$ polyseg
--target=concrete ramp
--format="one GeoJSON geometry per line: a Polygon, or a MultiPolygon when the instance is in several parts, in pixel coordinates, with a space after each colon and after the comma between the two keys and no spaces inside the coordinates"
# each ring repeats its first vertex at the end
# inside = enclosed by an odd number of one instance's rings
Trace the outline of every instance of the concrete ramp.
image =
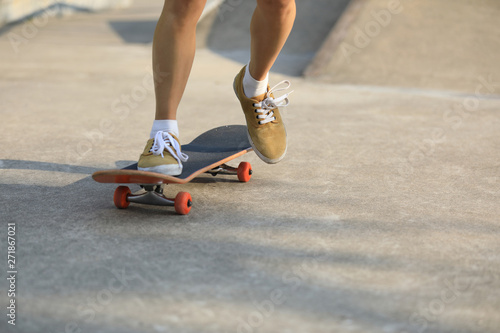
{"type": "Polygon", "coordinates": [[[332,31],[314,61],[307,69],[306,76],[313,77],[332,83],[389,86],[427,89],[450,90],[474,94],[478,85],[486,86],[482,94],[500,94],[500,85],[495,85],[493,81],[500,82],[500,27],[498,19],[500,15],[500,2],[496,0],[423,0],[419,1],[401,0],[397,1],[353,0],[339,24],[332,31]]]}
{"type": "MultiPolygon", "coordinates": [[[[272,71],[294,76],[300,76],[307,67],[345,9],[350,0],[297,0],[297,16],[294,28],[285,47],[275,65],[272,71]]],[[[219,5],[218,9],[204,19],[198,27],[198,39],[199,47],[206,47],[218,54],[242,63],[248,62],[250,51],[250,37],[249,28],[252,14],[255,7],[255,1],[229,0],[219,5]]]]}

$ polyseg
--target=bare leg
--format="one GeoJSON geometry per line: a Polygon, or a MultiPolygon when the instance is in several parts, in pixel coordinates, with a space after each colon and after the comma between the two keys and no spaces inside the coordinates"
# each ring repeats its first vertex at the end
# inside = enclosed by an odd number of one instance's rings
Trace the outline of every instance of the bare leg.
{"type": "Polygon", "coordinates": [[[164,7],[155,31],[153,45],[153,69],[155,76],[156,113],[155,120],[168,119],[176,120],[177,109],[185,89],[194,59],[196,43],[196,26],[198,21],[205,6],[206,0],[165,0],[164,7]]]}
{"type": "Polygon", "coordinates": [[[295,0],[257,0],[257,7],[253,15],[250,28],[251,32],[251,58],[249,67],[249,71],[252,77],[257,80],[263,80],[270,70],[284,45],[292,29],[296,14],[296,9],[295,0]]]}

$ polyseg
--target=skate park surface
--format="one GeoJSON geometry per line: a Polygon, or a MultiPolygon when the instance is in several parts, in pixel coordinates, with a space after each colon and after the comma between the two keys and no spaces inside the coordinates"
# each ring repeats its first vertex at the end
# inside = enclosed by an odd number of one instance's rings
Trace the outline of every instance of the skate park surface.
{"type": "MultiPolygon", "coordinates": [[[[270,77],[271,84],[291,80],[291,105],[284,110],[289,146],[286,158],[277,165],[266,165],[253,153],[240,159],[251,162],[255,173],[249,183],[242,184],[229,177],[208,177],[186,185],[169,185],[166,192],[190,191],[195,205],[188,216],[179,216],[169,207],[131,205],[126,211],[114,208],[112,197],[115,186],[95,183],[90,176],[96,170],[126,166],[137,160],[148,137],[154,114],[151,66],[151,37],[161,9],[161,1],[144,0],[123,9],[26,21],[0,28],[0,117],[1,129],[0,182],[2,233],[0,248],[7,257],[7,223],[16,223],[17,305],[16,327],[8,324],[6,292],[2,298],[0,332],[392,332],[498,332],[500,300],[500,150],[500,75],[499,4],[495,1],[299,1],[296,26],[270,77]]],[[[243,115],[232,90],[232,79],[248,60],[248,28],[253,1],[218,1],[199,24],[197,56],[179,112],[180,139],[185,144],[207,129],[228,124],[244,124],[243,115]]],[[[8,291],[7,265],[3,263],[0,288],[8,291]]]]}

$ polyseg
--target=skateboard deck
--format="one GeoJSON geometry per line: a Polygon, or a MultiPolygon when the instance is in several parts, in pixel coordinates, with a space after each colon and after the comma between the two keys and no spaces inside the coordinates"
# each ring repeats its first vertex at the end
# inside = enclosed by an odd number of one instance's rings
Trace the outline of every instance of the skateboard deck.
{"type": "Polygon", "coordinates": [[[189,156],[188,161],[184,162],[182,174],[178,176],[170,176],[157,173],[137,170],[137,163],[131,165],[122,169],[103,170],[95,172],[91,177],[96,181],[102,183],[137,184],[142,187],[142,191],[132,194],[128,186],[120,186],[115,190],[114,203],[119,209],[127,208],[131,202],[154,205],[174,206],[177,213],[184,215],[190,212],[193,202],[190,194],[186,192],[179,192],[175,198],[167,198],[163,193],[165,184],[185,184],[204,173],[209,173],[213,175],[222,174],[236,175],[241,182],[246,182],[250,180],[252,174],[251,165],[247,162],[241,162],[238,168],[230,167],[226,163],[253,150],[248,139],[246,126],[240,125],[232,125],[214,128],[200,135],[188,144],[182,146],[182,152],[189,156]]]}

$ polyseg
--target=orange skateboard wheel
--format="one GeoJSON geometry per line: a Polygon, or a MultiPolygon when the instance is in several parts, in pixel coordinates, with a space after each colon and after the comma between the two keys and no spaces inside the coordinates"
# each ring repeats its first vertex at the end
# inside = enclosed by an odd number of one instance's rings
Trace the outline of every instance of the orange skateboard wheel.
{"type": "Polygon", "coordinates": [[[248,182],[251,178],[252,174],[252,170],[251,165],[249,162],[241,162],[238,167],[237,169],[237,173],[238,179],[240,182],[248,182]]]}
{"type": "Polygon", "coordinates": [[[176,212],[181,215],[187,215],[190,211],[192,207],[192,199],[191,195],[187,192],[180,192],[175,196],[174,207],[176,212]]]}
{"type": "Polygon", "coordinates": [[[130,203],[127,198],[131,194],[131,190],[126,186],[120,186],[118,187],[117,187],[114,193],[114,203],[116,207],[120,209],[124,209],[128,207],[130,203]]]}

